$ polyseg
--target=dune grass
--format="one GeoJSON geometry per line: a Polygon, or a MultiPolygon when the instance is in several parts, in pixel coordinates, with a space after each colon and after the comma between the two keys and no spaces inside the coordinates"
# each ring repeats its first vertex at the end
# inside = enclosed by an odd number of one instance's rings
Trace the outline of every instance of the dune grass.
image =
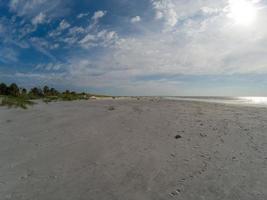
{"type": "Polygon", "coordinates": [[[90,98],[86,95],[78,94],[60,94],[56,96],[46,96],[43,98],[43,102],[47,103],[59,101],[68,101],[83,100],[87,100],[90,98]]]}
{"type": "Polygon", "coordinates": [[[49,88],[48,86],[44,86],[43,88],[38,87],[34,87],[29,90],[29,91],[25,88],[21,88],[15,83],[8,85],[4,83],[0,83],[0,106],[8,106],[9,108],[13,107],[27,109],[29,105],[30,106],[34,104],[35,104],[33,100],[42,100],[46,103],[58,101],[68,101],[83,100],[87,100],[91,98],[92,96],[104,98],[109,96],[101,95],[95,95],[88,93],[83,92],[81,93],[76,93],[75,91],[71,91],[67,90],[63,92],[58,91],[54,88],[49,88]]]}
{"type": "Polygon", "coordinates": [[[29,105],[30,106],[34,105],[35,103],[28,98],[29,97],[21,96],[17,97],[11,96],[1,96],[0,99],[0,106],[6,106],[10,108],[12,107],[26,109],[27,109],[29,105]]]}

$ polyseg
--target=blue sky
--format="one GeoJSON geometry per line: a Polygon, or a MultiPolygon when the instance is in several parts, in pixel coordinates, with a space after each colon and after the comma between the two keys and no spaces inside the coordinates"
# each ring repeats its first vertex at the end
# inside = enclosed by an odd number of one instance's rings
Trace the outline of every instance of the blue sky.
{"type": "Polygon", "coordinates": [[[0,80],[8,83],[15,82],[25,87],[49,85],[61,89],[69,89],[118,95],[194,95],[267,96],[267,30],[266,23],[267,17],[266,0],[116,0],[0,0],[0,80]]]}

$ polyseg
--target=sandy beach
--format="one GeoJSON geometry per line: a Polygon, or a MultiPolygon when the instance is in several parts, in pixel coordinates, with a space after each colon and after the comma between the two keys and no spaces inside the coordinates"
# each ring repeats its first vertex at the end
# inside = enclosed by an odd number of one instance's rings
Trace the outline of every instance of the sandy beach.
{"type": "Polygon", "coordinates": [[[0,108],[0,200],[163,200],[167,199],[196,200],[263,200],[267,198],[267,108],[262,108],[195,102],[152,99],[97,100],[68,102],[40,103],[26,110],[16,109],[0,108]]]}

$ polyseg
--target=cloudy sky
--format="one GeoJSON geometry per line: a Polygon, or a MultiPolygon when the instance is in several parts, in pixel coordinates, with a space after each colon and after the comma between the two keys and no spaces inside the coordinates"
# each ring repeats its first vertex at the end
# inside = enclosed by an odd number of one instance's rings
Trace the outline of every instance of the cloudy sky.
{"type": "Polygon", "coordinates": [[[118,0],[0,0],[0,80],[8,83],[15,82],[26,87],[47,85],[63,89],[71,89],[118,95],[242,95],[247,96],[254,95],[267,96],[267,0],[118,0]]]}

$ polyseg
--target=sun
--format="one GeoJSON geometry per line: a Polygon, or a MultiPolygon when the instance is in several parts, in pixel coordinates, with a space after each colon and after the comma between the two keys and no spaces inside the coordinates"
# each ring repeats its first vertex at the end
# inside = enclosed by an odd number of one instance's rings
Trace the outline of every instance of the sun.
{"type": "Polygon", "coordinates": [[[234,21],[237,25],[248,26],[252,25],[255,21],[257,17],[258,8],[256,7],[255,2],[257,1],[247,0],[229,0],[228,17],[234,20],[234,21]]]}

